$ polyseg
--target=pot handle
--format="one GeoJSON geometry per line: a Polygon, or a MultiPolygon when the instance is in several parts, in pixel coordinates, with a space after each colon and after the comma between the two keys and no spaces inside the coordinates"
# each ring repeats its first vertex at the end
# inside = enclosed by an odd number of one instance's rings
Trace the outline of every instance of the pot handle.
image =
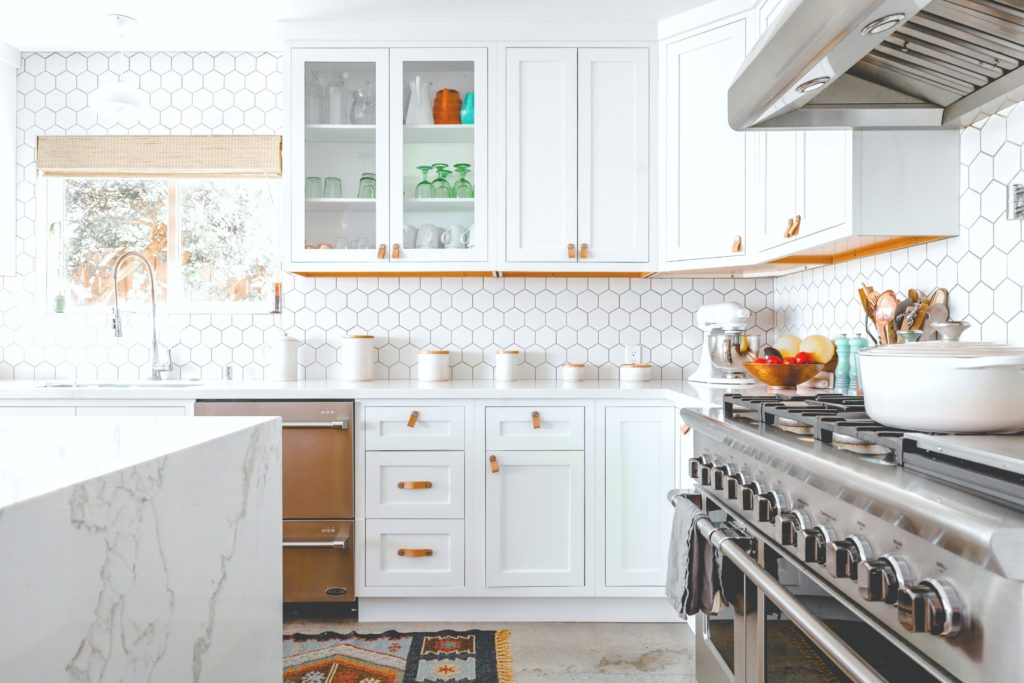
{"type": "Polygon", "coordinates": [[[954,369],[980,369],[998,367],[1017,368],[1024,369],[1024,355],[1018,355],[1016,356],[988,356],[960,359],[958,363],[954,366],[954,369]]]}

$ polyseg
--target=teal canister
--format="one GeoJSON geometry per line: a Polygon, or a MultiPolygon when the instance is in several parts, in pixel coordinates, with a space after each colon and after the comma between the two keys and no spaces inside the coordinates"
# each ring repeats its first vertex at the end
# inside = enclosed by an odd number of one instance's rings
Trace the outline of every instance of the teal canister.
{"type": "Polygon", "coordinates": [[[850,381],[850,341],[844,333],[838,338],[834,340],[837,352],[837,364],[835,372],[835,383],[837,387],[841,385],[848,385],[850,381]]]}
{"type": "Polygon", "coordinates": [[[464,94],[462,104],[460,111],[460,119],[462,124],[474,124],[474,109],[475,95],[473,91],[469,91],[464,94]]]}
{"type": "Polygon", "coordinates": [[[850,389],[860,391],[862,388],[860,382],[860,372],[859,355],[860,351],[868,347],[869,344],[867,339],[858,334],[855,337],[849,340],[849,352],[851,361],[849,368],[849,379],[850,389]]]}

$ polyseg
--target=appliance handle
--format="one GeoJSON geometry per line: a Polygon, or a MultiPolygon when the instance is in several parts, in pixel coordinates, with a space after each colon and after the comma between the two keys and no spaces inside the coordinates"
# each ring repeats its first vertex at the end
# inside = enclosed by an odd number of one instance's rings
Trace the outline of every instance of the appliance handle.
{"type": "Polygon", "coordinates": [[[732,561],[745,577],[757,586],[775,605],[781,609],[809,640],[825,653],[842,671],[853,679],[865,683],[886,683],[886,679],[879,675],[866,661],[841,639],[822,621],[748,554],[739,541],[723,534],[715,534],[720,528],[706,516],[698,519],[696,523],[698,531],[715,545],[724,557],[732,561]]]}
{"type": "Polygon", "coordinates": [[[337,420],[339,421],[321,422],[283,422],[282,427],[286,429],[290,428],[299,429],[332,429],[347,430],[349,427],[349,420],[337,420]]]}
{"type": "Polygon", "coordinates": [[[283,548],[288,549],[334,549],[344,551],[349,549],[349,541],[348,536],[330,541],[283,541],[283,548]]]}

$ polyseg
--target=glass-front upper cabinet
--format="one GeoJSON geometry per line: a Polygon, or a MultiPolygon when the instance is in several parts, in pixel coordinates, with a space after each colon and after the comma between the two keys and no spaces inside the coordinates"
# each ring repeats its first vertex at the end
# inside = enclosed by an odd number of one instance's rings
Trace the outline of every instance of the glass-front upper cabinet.
{"type": "Polygon", "coordinates": [[[383,263],[388,257],[388,122],[389,118],[388,49],[294,49],[290,66],[291,157],[290,186],[291,225],[290,236],[291,261],[297,264],[383,263]]]}
{"type": "Polygon", "coordinates": [[[411,48],[390,50],[391,128],[391,237],[389,255],[393,262],[482,262],[487,260],[487,64],[487,48],[411,48]]]}

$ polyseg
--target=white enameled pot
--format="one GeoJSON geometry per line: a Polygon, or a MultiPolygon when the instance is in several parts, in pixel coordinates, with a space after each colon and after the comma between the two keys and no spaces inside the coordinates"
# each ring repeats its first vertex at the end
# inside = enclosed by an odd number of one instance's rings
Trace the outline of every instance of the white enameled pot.
{"type": "Polygon", "coordinates": [[[860,351],[860,372],[866,412],[874,421],[900,429],[916,431],[977,433],[1024,431],[1024,349],[990,343],[946,342],[921,342],[909,344],[890,344],[860,351]]]}

